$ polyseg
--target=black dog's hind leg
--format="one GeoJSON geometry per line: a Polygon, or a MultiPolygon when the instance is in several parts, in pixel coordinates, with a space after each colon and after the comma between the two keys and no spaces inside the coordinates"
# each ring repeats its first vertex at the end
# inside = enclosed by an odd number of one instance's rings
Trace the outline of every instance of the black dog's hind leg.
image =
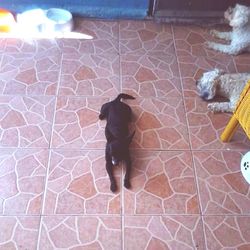
{"type": "Polygon", "coordinates": [[[126,172],[124,180],[124,185],[128,190],[131,186],[130,182],[131,168],[131,160],[128,154],[126,161],[125,159],[126,168],[126,172]]]}
{"type": "Polygon", "coordinates": [[[107,152],[106,153],[106,169],[109,176],[111,185],[110,184],[110,189],[113,193],[114,192],[117,190],[117,187],[115,179],[113,173],[113,167],[112,163],[111,158],[107,152]]]}

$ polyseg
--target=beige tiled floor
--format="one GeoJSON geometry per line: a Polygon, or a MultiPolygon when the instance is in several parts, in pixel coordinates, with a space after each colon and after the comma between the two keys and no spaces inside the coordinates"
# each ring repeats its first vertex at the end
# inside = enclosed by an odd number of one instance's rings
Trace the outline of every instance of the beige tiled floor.
{"type": "Polygon", "coordinates": [[[250,54],[233,57],[214,52],[204,47],[204,41],[212,39],[207,28],[158,24],[148,21],[87,21],[78,22],[80,31],[94,38],[90,40],[49,40],[25,41],[16,39],[0,40],[0,226],[0,249],[53,249],[162,250],[205,249],[209,250],[226,249],[250,250],[250,190],[239,171],[241,156],[250,148],[250,143],[242,131],[238,130],[231,143],[223,144],[218,138],[231,115],[208,113],[206,103],[197,96],[195,82],[204,71],[217,67],[231,73],[249,71],[250,65],[250,54]],[[98,115],[102,104],[115,97],[120,91],[134,95],[137,99],[127,102],[133,110],[131,129],[135,128],[136,132],[131,148],[133,170],[131,179],[132,189],[126,190],[123,186],[124,167],[115,168],[115,177],[118,183],[118,193],[110,193],[104,158],[105,138],[104,133],[105,121],[98,121],[98,115]]]}

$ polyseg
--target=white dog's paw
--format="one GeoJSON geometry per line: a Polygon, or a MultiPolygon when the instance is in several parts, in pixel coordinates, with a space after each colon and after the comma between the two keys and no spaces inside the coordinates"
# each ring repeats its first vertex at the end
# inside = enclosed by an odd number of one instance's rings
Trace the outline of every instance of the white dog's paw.
{"type": "Polygon", "coordinates": [[[204,46],[207,47],[208,47],[208,43],[209,43],[207,40],[205,43],[204,41],[204,46]]]}
{"type": "Polygon", "coordinates": [[[210,31],[210,34],[214,37],[216,37],[218,35],[218,31],[213,29],[213,30],[210,31]]]}
{"type": "Polygon", "coordinates": [[[211,112],[218,112],[218,109],[216,103],[209,103],[207,106],[208,110],[211,112]]]}
{"type": "Polygon", "coordinates": [[[213,48],[213,43],[208,41],[206,42],[204,43],[206,44],[204,44],[206,48],[213,48]]]}
{"type": "Polygon", "coordinates": [[[218,44],[213,42],[208,42],[207,44],[207,48],[215,50],[218,50],[218,44]]]}
{"type": "Polygon", "coordinates": [[[213,103],[209,103],[207,106],[209,111],[214,112],[214,113],[217,112],[231,112],[229,113],[233,112],[233,107],[231,103],[229,102],[215,102],[213,103]]]}

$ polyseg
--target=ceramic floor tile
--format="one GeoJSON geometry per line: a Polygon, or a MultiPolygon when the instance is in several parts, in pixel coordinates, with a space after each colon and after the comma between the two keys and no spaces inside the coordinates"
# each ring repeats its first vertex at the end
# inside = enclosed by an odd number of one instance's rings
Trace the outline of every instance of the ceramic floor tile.
{"type": "Polygon", "coordinates": [[[0,53],[4,52],[5,50],[6,43],[6,39],[0,38],[0,53]]]}
{"type": "Polygon", "coordinates": [[[75,148],[80,149],[84,148],[99,149],[104,149],[106,141],[105,142],[104,127],[107,121],[99,121],[99,113],[102,105],[110,100],[107,98],[83,98],[59,97],[57,100],[57,104],[55,120],[52,143],[52,147],[69,148],[75,148]]]}
{"type": "Polygon", "coordinates": [[[39,230],[40,217],[20,217],[22,216],[15,217],[11,216],[6,216],[4,217],[0,217],[0,226],[1,230],[0,237],[0,249],[6,250],[19,249],[24,249],[31,250],[36,249],[37,245],[38,232],[39,230]]]}
{"type": "Polygon", "coordinates": [[[135,54],[139,54],[156,53],[174,55],[175,53],[171,25],[162,23],[158,24],[151,21],[120,21],[120,54],[126,54],[130,53],[135,54]]]}
{"type": "Polygon", "coordinates": [[[205,249],[204,243],[204,239],[202,231],[202,225],[200,217],[196,216],[145,216],[141,217],[137,216],[125,216],[124,241],[125,246],[124,249],[127,250],[131,250],[135,249],[140,250],[170,250],[205,249]]]}
{"type": "Polygon", "coordinates": [[[52,121],[54,112],[55,98],[46,96],[42,97],[34,97],[4,96],[0,96],[0,110],[1,108],[0,117],[0,147],[48,147],[50,142],[51,134],[52,121]]]}
{"type": "Polygon", "coordinates": [[[114,21],[104,20],[89,20],[82,18],[76,18],[75,26],[75,30],[82,33],[90,35],[95,39],[101,38],[104,39],[118,39],[118,32],[119,26],[118,22],[114,21]]]}
{"type": "Polygon", "coordinates": [[[213,113],[208,111],[207,106],[207,102],[205,102],[199,98],[186,98],[185,102],[187,113],[187,117],[189,125],[189,130],[191,145],[192,149],[238,149],[245,150],[249,149],[250,142],[243,130],[239,127],[233,137],[229,143],[224,143],[220,140],[220,136],[227,124],[230,119],[231,114],[221,113],[213,113]]]}
{"type": "Polygon", "coordinates": [[[65,54],[63,58],[62,64],[61,75],[61,81],[59,87],[59,95],[72,95],[95,96],[112,96],[116,95],[120,92],[119,69],[119,56],[114,54],[101,54],[103,55],[89,54],[75,53],[73,54],[65,54]]]}
{"type": "MultiPolygon", "coordinates": [[[[2,64],[3,52],[2,54],[0,50],[0,69],[2,68],[2,64]]],[[[0,43],[1,43],[1,42],[0,41],[0,43]]],[[[1,48],[1,47],[0,46],[0,48],[1,48]]]]}
{"type": "Polygon", "coordinates": [[[131,107],[133,112],[133,121],[131,127],[131,131],[135,128],[136,132],[131,145],[132,148],[160,149],[189,149],[186,121],[184,108],[183,104],[182,99],[178,98],[166,98],[154,99],[156,98],[149,99],[137,98],[136,100],[126,101],[131,107]]]}
{"type": "Polygon", "coordinates": [[[222,69],[227,73],[249,72],[249,55],[230,56],[209,49],[204,46],[205,41],[220,41],[209,35],[210,29],[224,30],[223,26],[207,28],[189,25],[156,24],[151,21],[98,21],[75,18],[75,31],[86,35],[85,39],[0,39],[0,148],[0,227],[0,249],[116,249],[151,250],[166,249],[177,250],[181,249],[242,250],[250,249],[249,223],[250,219],[249,185],[245,182],[239,170],[242,154],[249,150],[250,142],[240,127],[230,143],[222,143],[219,138],[231,115],[210,113],[207,109],[208,102],[199,99],[195,83],[204,72],[216,68],[222,69]],[[132,94],[137,99],[124,101],[132,107],[133,115],[130,131],[136,130],[131,146],[132,168],[131,181],[132,189],[123,188],[125,169],[122,165],[114,170],[118,187],[117,193],[110,192],[110,183],[105,167],[105,121],[100,121],[98,117],[102,105],[117,96],[121,92],[132,94]]]}
{"type": "Polygon", "coordinates": [[[194,152],[194,159],[199,188],[202,213],[205,214],[249,214],[250,198],[250,190],[249,186],[243,177],[240,171],[240,161],[242,154],[236,151],[224,151],[220,152],[210,151],[204,152],[194,152]]]}
{"type": "Polygon", "coordinates": [[[27,54],[27,53],[31,54],[42,53],[54,52],[54,53],[59,50],[58,46],[55,40],[53,39],[42,39],[22,38],[18,38],[20,39],[14,38],[6,38],[5,41],[5,48],[4,52],[7,53],[14,53],[14,54],[18,53],[22,53],[27,54]]]}
{"type": "Polygon", "coordinates": [[[215,41],[221,43],[225,43],[225,41],[219,39],[212,36],[210,33],[211,30],[215,29],[219,31],[226,31],[227,27],[221,25],[217,26],[208,27],[204,27],[192,25],[174,25],[173,28],[175,43],[177,56],[184,56],[188,55],[197,56],[212,56],[220,54],[221,55],[222,53],[213,50],[208,48],[205,44],[208,41],[215,41]]]}
{"type": "Polygon", "coordinates": [[[171,55],[167,56],[162,56],[150,54],[144,55],[146,54],[140,55],[131,54],[129,55],[121,55],[121,68],[122,90],[137,96],[150,97],[161,97],[165,96],[170,97],[181,97],[181,86],[180,81],[179,70],[176,57],[171,55]]]}
{"type": "Polygon", "coordinates": [[[12,53],[4,54],[2,60],[2,65],[0,71],[0,81],[1,85],[0,90],[0,94],[15,95],[52,95],[56,94],[56,90],[58,82],[59,72],[61,60],[61,54],[59,50],[54,50],[53,47],[51,51],[48,47],[48,50],[43,52],[28,54],[30,53],[12,53]]]}
{"type": "Polygon", "coordinates": [[[48,151],[40,149],[1,149],[0,156],[0,214],[8,215],[25,214],[40,214],[41,210],[44,190],[44,185],[47,166],[48,158],[48,151]]]}
{"type": "Polygon", "coordinates": [[[39,245],[39,249],[43,250],[44,249],[48,250],[57,249],[71,249],[69,250],[77,249],[88,250],[92,249],[99,250],[103,249],[118,250],[122,249],[121,246],[121,221],[120,217],[112,216],[113,217],[98,216],[100,217],[92,216],[52,216],[46,217],[46,216],[42,218],[42,225],[40,238],[39,245]]]}
{"type": "Polygon", "coordinates": [[[202,219],[204,220],[204,224],[206,241],[207,249],[212,250],[222,249],[223,250],[245,250],[250,249],[250,230],[249,232],[250,216],[206,216],[202,219]]]}
{"type": "MultiPolygon", "coordinates": [[[[131,124],[131,132],[136,126],[136,133],[131,146],[135,148],[166,149],[189,149],[188,138],[184,107],[181,99],[177,98],[164,98],[160,100],[152,99],[145,99],[139,98],[139,99],[128,102],[132,109],[133,113],[133,121],[131,124]]],[[[106,98],[73,98],[59,97],[58,99],[52,145],[53,147],[68,148],[73,148],[104,149],[106,140],[104,134],[104,128],[107,121],[99,121],[98,116],[102,105],[110,100],[106,98]]]]}
{"type": "Polygon", "coordinates": [[[114,38],[109,39],[103,38],[97,38],[91,39],[93,38],[89,39],[58,39],[57,42],[58,46],[63,53],[64,54],[72,54],[76,53],[89,54],[100,54],[98,55],[104,54],[108,54],[108,53],[116,55],[118,54],[118,39],[112,39],[114,38]]]}
{"type": "Polygon", "coordinates": [[[238,72],[249,72],[250,59],[250,55],[249,53],[245,53],[237,56],[234,56],[234,61],[238,72]]]}
{"type": "MultiPolygon", "coordinates": [[[[65,151],[52,151],[50,166],[48,175],[44,214],[120,214],[120,193],[116,192],[115,194],[110,191],[110,182],[106,171],[105,164],[104,151],[65,151]]],[[[115,172],[118,187],[120,190],[120,180],[121,168],[117,168],[115,172]]]]}
{"type": "Polygon", "coordinates": [[[77,52],[86,54],[90,53],[91,54],[114,53],[118,53],[118,46],[119,27],[118,22],[112,21],[96,21],[88,20],[80,18],[75,18],[75,31],[80,33],[87,38],[79,39],[57,39],[57,43],[60,48],[64,54],[69,54],[77,52]]]}
{"type": "Polygon", "coordinates": [[[241,68],[236,68],[233,58],[227,55],[221,54],[223,55],[218,55],[211,57],[207,57],[185,56],[179,56],[178,59],[181,76],[182,80],[183,94],[186,97],[197,97],[198,95],[196,85],[196,81],[201,77],[203,73],[217,68],[222,70],[226,73],[236,73],[243,72],[241,68]]]}
{"type": "Polygon", "coordinates": [[[24,39],[10,38],[7,38],[3,39],[4,43],[3,52],[8,53],[36,53],[37,49],[37,44],[38,42],[34,39],[24,39]]]}
{"type": "Polygon", "coordinates": [[[147,151],[133,151],[132,158],[132,167],[131,182],[132,188],[129,190],[124,189],[124,213],[127,214],[198,214],[199,212],[197,193],[193,170],[191,152],[169,151],[165,152],[147,151]]]}

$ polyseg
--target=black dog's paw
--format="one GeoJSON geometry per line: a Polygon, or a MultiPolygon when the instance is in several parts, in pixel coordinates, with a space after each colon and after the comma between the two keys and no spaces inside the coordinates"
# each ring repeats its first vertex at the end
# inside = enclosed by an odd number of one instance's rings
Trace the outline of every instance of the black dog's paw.
{"type": "Polygon", "coordinates": [[[124,180],[124,187],[128,189],[132,188],[131,187],[130,181],[128,180],[124,180]]]}
{"type": "Polygon", "coordinates": [[[105,119],[105,117],[102,113],[101,115],[100,113],[99,118],[101,120],[105,119]]]}
{"type": "Polygon", "coordinates": [[[117,187],[116,183],[111,183],[110,188],[110,189],[113,193],[117,191],[117,187]]]}

